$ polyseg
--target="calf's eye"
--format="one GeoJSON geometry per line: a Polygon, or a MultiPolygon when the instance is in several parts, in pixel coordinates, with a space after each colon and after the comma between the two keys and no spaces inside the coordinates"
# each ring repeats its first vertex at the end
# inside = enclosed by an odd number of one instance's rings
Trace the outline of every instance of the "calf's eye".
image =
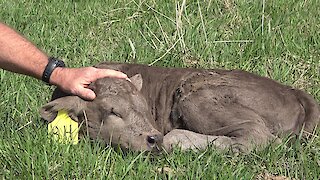
{"type": "Polygon", "coordinates": [[[121,114],[114,110],[114,108],[111,109],[111,114],[116,116],[120,118],[122,118],[121,114]]]}

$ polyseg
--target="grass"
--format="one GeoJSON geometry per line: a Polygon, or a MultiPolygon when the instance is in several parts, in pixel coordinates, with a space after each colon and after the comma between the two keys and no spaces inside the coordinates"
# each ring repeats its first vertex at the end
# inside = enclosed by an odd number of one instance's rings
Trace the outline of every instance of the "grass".
{"type": "MultiPolygon", "coordinates": [[[[241,69],[272,78],[283,83],[307,91],[320,101],[320,23],[319,0],[303,1],[296,0],[260,1],[209,0],[203,1],[131,1],[127,0],[113,1],[47,1],[24,0],[18,1],[0,0],[0,20],[16,29],[50,55],[64,59],[70,67],[90,66],[102,61],[113,61],[151,64],[155,66],[241,69]]],[[[226,153],[220,153],[211,148],[201,152],[181,152],[177,149],[171,154],[164,154],[156,156],[150,154],[129,152],[124,153],[114,148],[106,147],[97,141],[93,142],[83,138],[78,146],[63,145],[48,141],[46,134],[46,127],[39,117],[38,109],[48,101],[53,88],[46,86],[41,82],[31,78],[0,70],[0,108],[0,177],[7,179],[250,179],[261,178],[266,175],[283,176],[298,179],[320,179],[320,145],[319,132],[308,142],[298,141],[292,145],[286,143],[276,146],[271,146],[262,151],[255,151],[249,154],[236,156],[226,153]]]]}

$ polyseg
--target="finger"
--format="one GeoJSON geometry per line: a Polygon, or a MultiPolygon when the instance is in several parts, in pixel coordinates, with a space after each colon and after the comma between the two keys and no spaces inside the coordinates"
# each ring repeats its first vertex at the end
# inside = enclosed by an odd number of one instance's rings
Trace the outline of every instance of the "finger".
{"type": "Polygon", "coordinates": [[[117,78],[128,78],[128,76],[124,73],[119,71],[108,69],[97,69],[97,76],[96,78],[98,79],[106,77],[117,78]]]}
{"type": "Polygon", "coordinates": [[[94,100],[96,96],[96,94],[90,89],[86,88],[82,88],[77,95],[86,100],[94,100]]]}

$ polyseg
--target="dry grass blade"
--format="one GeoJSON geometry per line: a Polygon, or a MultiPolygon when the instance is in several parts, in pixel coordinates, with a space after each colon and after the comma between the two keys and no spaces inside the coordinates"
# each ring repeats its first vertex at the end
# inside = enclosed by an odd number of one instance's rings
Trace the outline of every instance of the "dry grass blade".
{"type": "Polygon", "coordinates": [[[198,5],[199,13],[201,21],[201,23],[203,31],[205,37],[205,41],[207,45],[208,41],[205,25],[204,22],[204,20],[202,13],[201,8],[199,1],[200,0],[197,1],[198,5]]]}
{"type": "Polygon", "coordinates": [[[152,62],[153,63],[147,64],[150,66],[154,65],[155,63],[159,61],[169,53],[176,45],[179,41],[180,40],[177,41],[168,49],[167,50],[163,55],[152,62]]]}
{"type": "Polygon", "coordinates": [[[150,6],[146,3],[145,4],[146,6],[154,12],[162,16],[171,21],[171,22],[175,24],[175,21],[164,14],[156,10],[152,7],[150,6]]]}
{"type": "Polygon", "coordinates": [[[264,32],[264,20],[265,16],[264,18],[265,10],[265,0],[263,0],[262,3],[262,10],[261,25],[261,33],[263,36],[264,32]]]}
{"type": "Polygon", "coordinates": [[[162,26],[158,17],[156,16],[154,16],[159,26],[164,39],[167,45],[168,43],[169,45],[169,40],[167,39],[169,39],[162,26]]]}
{"type": "Polygon", "coordinates": [[[178,2],[176,5],[176,29],[179,39],[180,44],[183,51],[184,52],[186,52],[186,46],[184,40],[183,28],[182,17],[183,11],[185,8],[186,0],[184,0],[182,3],[181,8],[178,2]]]}
{"type": "Polygon", "coordinates": [[[33,122],[31,121],[29,121],[29,122],[17,129],[16,131],[18,131],[24,128],[33,122]]]}
{"type": "Polygon", "coordinates": [[[157,47],[155,43],[153,43],[155,42],[151,40],[152,44],[148,41],[144,34],[139,30],[138,33],[139,31],[139,33],[142,37],[150,46],[151,47],[154,49],[157,49],[157,47]]]}
{"type": "Polygon", "coordinates": [[[132,51],[131,50],[130,56],[134,59],[136,59],[136,49],[133,43],[129,37],[128,39],[129,43],[132,51]]]}
{"type": "Polygon", "coordinates": [[[211,43],[251,43],[255,41],[252,40],[221,40],[217,41],[211,41],[211,43]]]}

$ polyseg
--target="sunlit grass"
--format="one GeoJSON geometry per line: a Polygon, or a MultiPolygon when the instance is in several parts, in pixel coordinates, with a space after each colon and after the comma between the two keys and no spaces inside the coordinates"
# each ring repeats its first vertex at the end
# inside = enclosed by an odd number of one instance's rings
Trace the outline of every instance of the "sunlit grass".
{"type": "MultiPolygon", "coordinates": [[[[242,69],[269,77],[288,85],[303,89],[312,94],[319,102],[320,98],[320,44],[320,33],[319,29],[320,5],[317,1],[235,1],[231,0],[205,1],[108,1],[34,1],[14,1],[0,0],[0,20],[16,29],[50,55],[64,59],[68,66],[75,67],[93,65],[102,61],[113,61],[150,64],[155,66],[242,69]]],[[[124,153],[114,148],[107,147],[99,142],[92,142],[84,138],[77,146],[63,145],[48,141],[46,137],[46,126],[40,119],[38,109],[49,100],[53,87],[49,87],[36,80],[0,70],[0,108],[0,177],[7,179],[158,179],[253,179],[267,174],[299,179],[320,179],[320,147],[319,132],[308,142],[297,142],[292,145],[286,143],[276,146],[271,146],[262,151],[237,156],[227,153],[220,153],[211,148],[201,152],[181,152],[177,150],[170,154],[155,155],[144,153],[128,152],[124,153]]]]}

